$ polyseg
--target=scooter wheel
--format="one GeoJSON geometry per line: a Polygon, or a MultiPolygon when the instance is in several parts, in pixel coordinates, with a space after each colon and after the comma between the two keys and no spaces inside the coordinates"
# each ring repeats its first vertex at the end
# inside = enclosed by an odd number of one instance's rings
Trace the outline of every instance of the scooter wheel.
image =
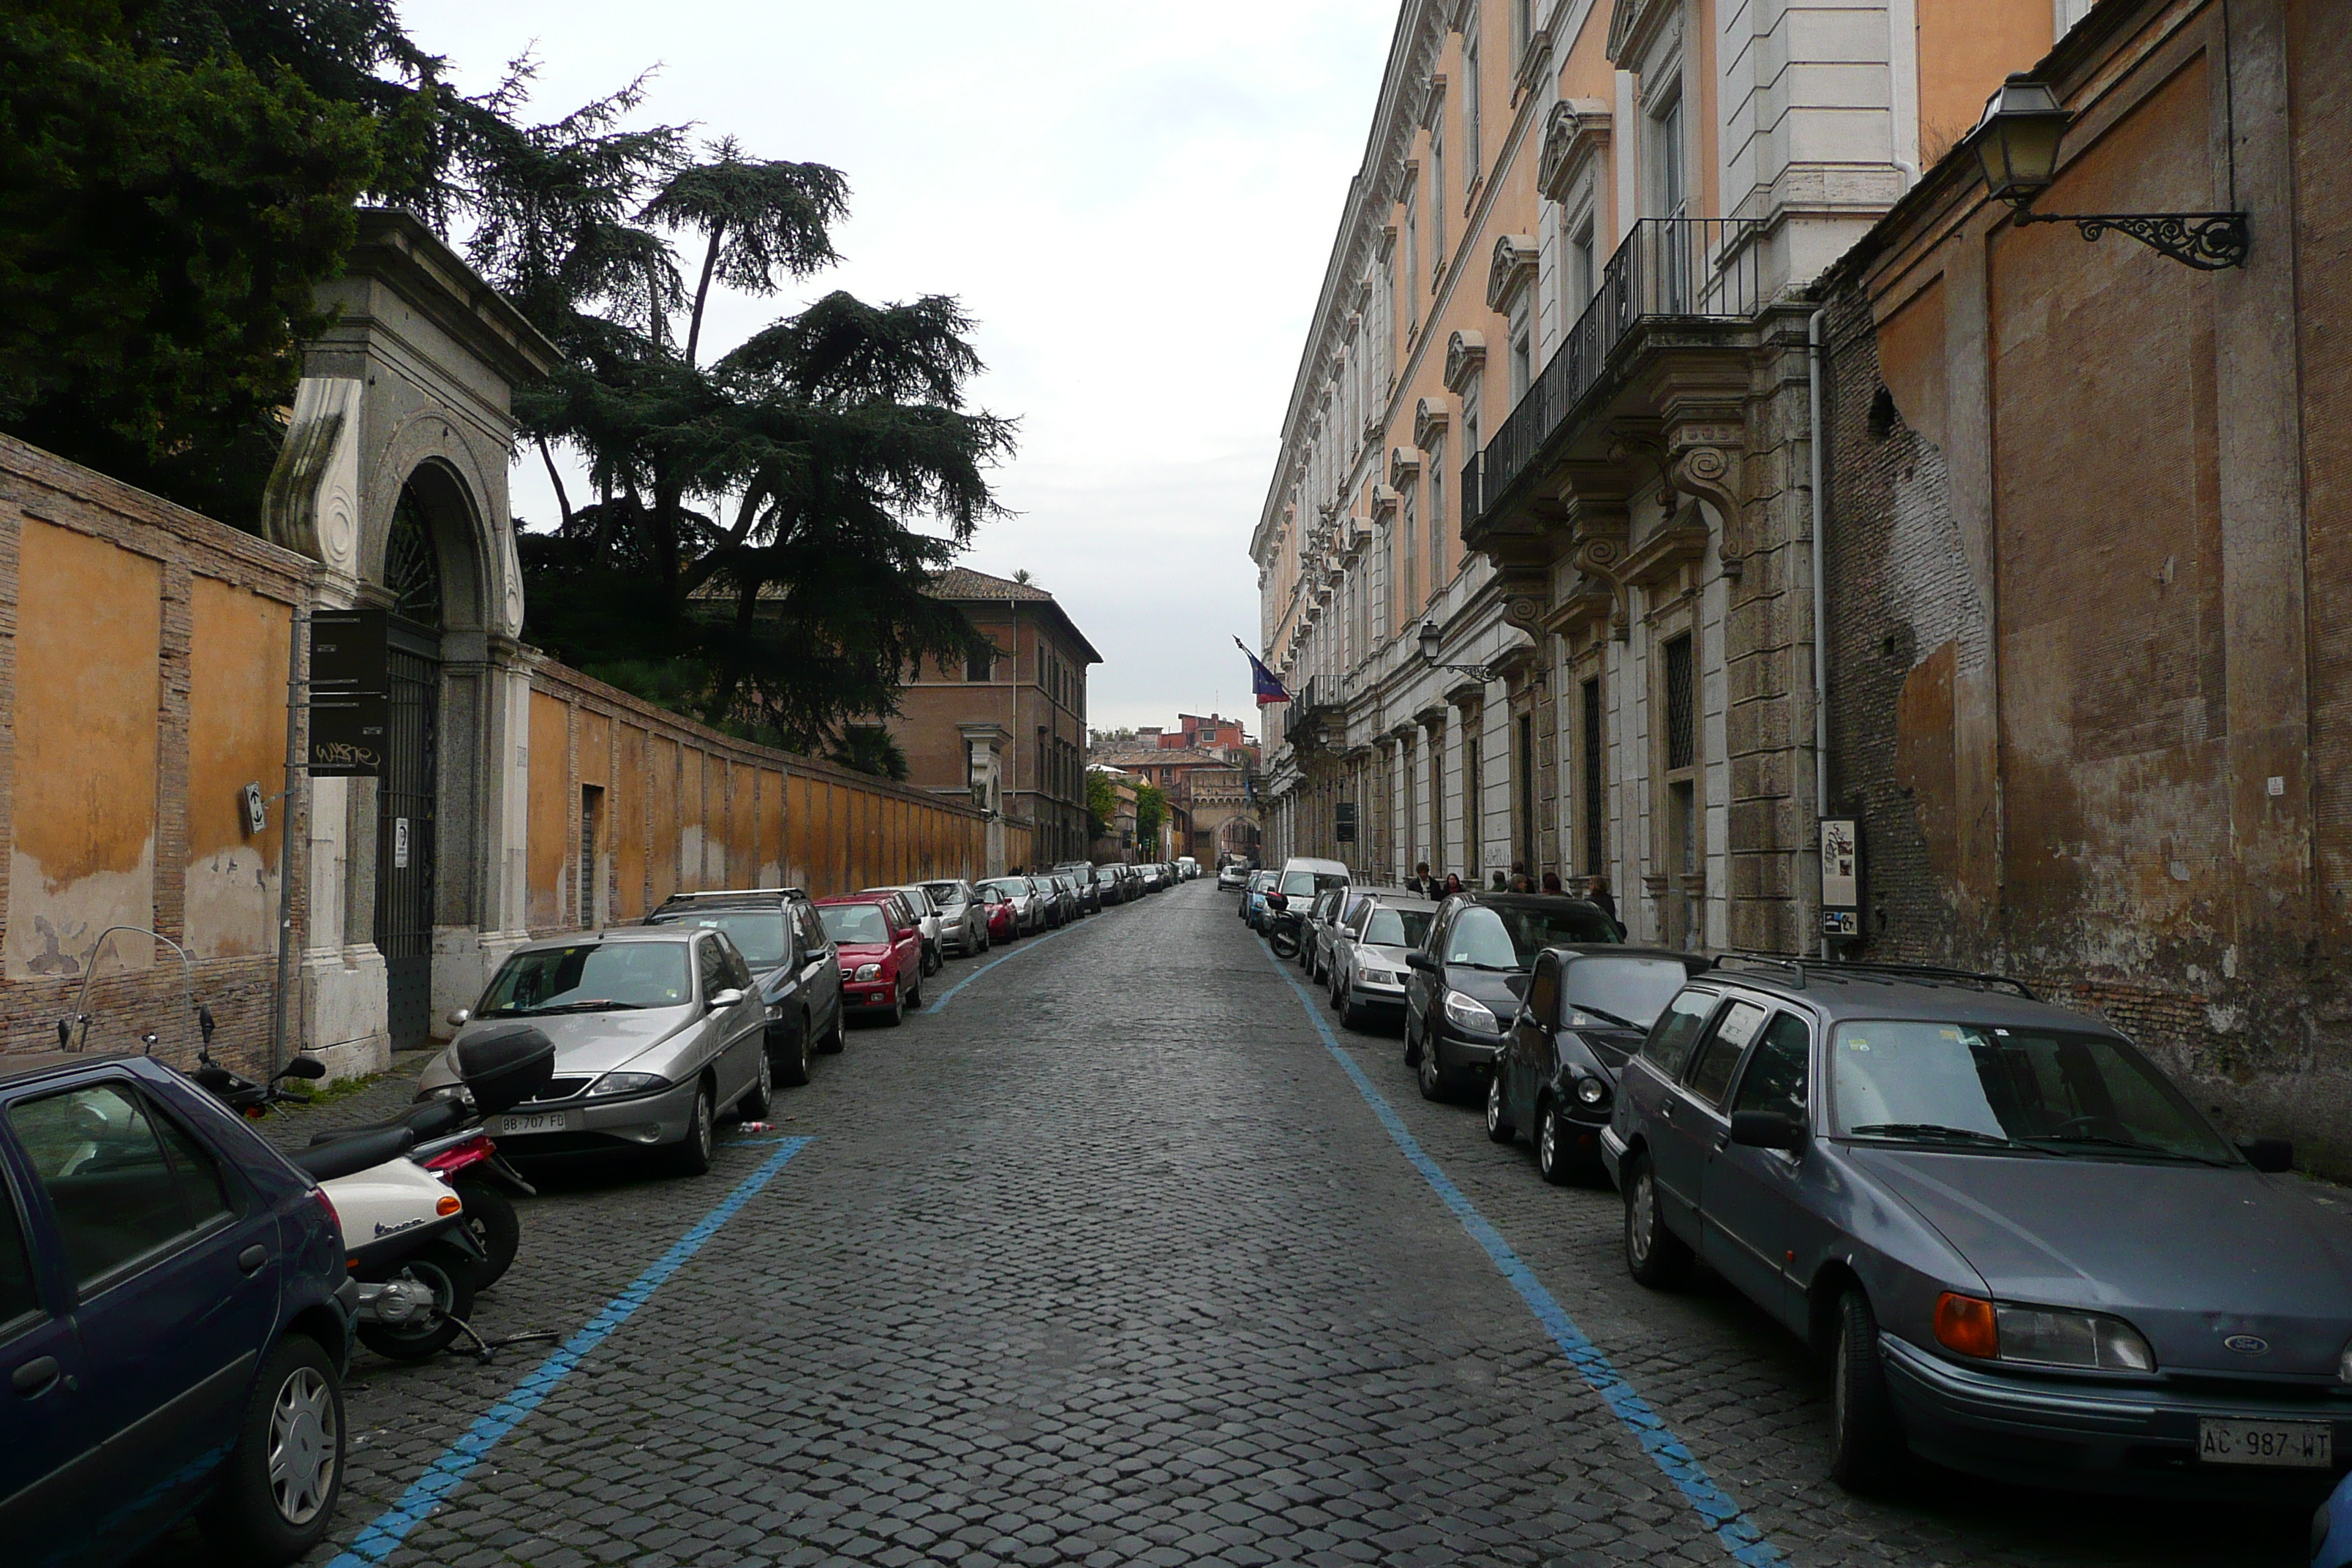
{"type": "Polygon", "coordinates": [[[519,1249],[520,1220],[512,1201],[503,1190],[486,1180],[460,1178],[452,1184],[463,1203],[465,1222],[484,1252],[487,1261],[475,1267],[475,1289],[486,1289],[507,1272],[519,1249]]]}
{"type": "Polygon", "coordinates": [[[450,1344],[460,1332],[459,1320],[470,1319],[473,1308],[475,1262],[454,1249],[436,1245],[409,1258],[402,1266],[413,1279],[433,1289],[436,1309],[423,1322],[396,1328],[383,1323],[364,1322],[357,1326],[357,1338],[365,1347],[390,1359],[411,1361],[428,1359],[450,1344]]]}

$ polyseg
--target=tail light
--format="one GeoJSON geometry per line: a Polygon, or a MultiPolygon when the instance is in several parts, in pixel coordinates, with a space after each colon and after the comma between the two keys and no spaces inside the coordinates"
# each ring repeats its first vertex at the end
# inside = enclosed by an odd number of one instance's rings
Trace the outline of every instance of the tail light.
{"type": "Polygon", "coordinates": [[[310,1194],[324,1216],[340,1249],[349,1252],[342,1235],[339,1214],[324,1188],[314,1185],[310,1194]]]}
{"type": "Polygon", "coordinates": [[[422,1162],[424,1168],[443,1175],[488,1158],[493,1153],[495,1145],[487,1134],[474,1137],[434,1154],[422,1162]]]}

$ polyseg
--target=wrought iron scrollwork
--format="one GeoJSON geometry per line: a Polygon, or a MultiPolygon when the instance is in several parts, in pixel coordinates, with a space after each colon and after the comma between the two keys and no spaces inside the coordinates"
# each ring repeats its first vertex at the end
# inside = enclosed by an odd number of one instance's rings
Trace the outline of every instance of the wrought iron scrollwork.
{"type": "Polygon", "coordinates": [[[2242,212],[2189,214],[2124,215],[2113,214],[2043,215],[2028,211],[2020,214],[2020,223],[2074,223],[2086,242],[2097,241],[2111,227],[2175,260],[2198,270],[2216,271],[2245,265],[2250,244],[2248,216],[2242,212]]]}

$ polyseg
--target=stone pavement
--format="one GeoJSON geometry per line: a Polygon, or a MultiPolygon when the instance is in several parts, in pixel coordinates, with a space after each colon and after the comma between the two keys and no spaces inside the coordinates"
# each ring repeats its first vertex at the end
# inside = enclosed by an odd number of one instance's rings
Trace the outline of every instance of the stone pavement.
{"type": "MultiPolygon", "coordinates": [[[[931,983],[932,1005],[901,1029],[859,1028],[804,1089],[779,1091],[779,1131],[813,1139],[388,1554],[342,1558],[402,1565],[761,1563],[1716,1563],[1734,1561],[1724,1543],[1576,1371],[1333,1060],[1298,994],[1205,880],[951,968],[931,983]]],[[[1824,1481],[1826,1381],[1783,1332],[1719,1286],[1658,1296],[1625,1277],[1613,1192],[1544,1186],[1524,1148],[1490,1145],[1472,1109],[1421,1102],[1391,1037],[1340,1033],[1344,1047],[1423,1148],[1779,1552],[1796,1563],[2286,1564],[2300,1563],[2301,1518],[2037,1495],[1929,1472],[1885,1500],[1856,1501],[1824,1481]]],[[[677,1181],[623,1167],[571,1174],[525,1205],[522,1257],[477,1314],[488,1332],[578,1329],[779,1149],[738,1133],[709,1177],[677,1181]]],[[[419,1367],[358,1354],[348,1412],[355,1439],[336,1540],[347,1544],[546,1354],[525,1346],[487,1367],[446,1357],[419,1367]]],[[[360,1118],[405,1099],[404,1076],[310,1118],[360,1118]]],[[[193,1534],[152,1552],[145,1568],[206,1561],[193,1534]]]]}

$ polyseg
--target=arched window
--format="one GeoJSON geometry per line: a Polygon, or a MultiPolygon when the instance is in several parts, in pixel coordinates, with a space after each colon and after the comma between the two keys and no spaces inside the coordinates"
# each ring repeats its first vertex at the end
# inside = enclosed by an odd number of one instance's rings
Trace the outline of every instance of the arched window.
{"type": "Polygon", "coordinates": [[[395,508],[386,548],[383,580],[394,599],[393,613],[404,619],[439,632],[443,613],[441,574],[429,521],[413,487],[404,487],[395,508]]]}

